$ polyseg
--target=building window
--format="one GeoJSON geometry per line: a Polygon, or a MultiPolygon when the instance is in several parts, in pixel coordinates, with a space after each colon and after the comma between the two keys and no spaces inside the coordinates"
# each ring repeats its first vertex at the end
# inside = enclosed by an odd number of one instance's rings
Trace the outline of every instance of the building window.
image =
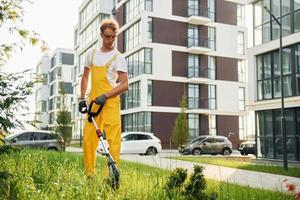
{"type": "Polygon", "coordinates": [[[217,130],[216,119],[216,115],[209,115],[209,135],[213,135],[213,136],[217,135],[217,130]]]}
{"type": "Polygon", "coordinates": [[[70,65],[74,65],[74,54],[64,53],[60,53],[59,56],[59,63],[61,64],[70,65]]]}
{"type": "MultiPolygon", "coordinates": [[[[282,142],[282,134],[280,130],[281,112],[279,108],[275,110],[265,110],[256,112],[256,118],[257,146],[258,157],[268,158],[273,159],[283,159],[282,142]]],[[[300,160],[300,144],[297,140],[297,135],[299,131],[299,127],[298,126],[300,122],[300,107],[296,107],[292,108],[285,108],[286,126],[287,127],[286,132],[286,136],[287,136],[286,140],[287,144],[288,160],[300,160]]]]}
{"type": "Polygon", "coordinates": [[[244,54],[244,48],[245,50],[244,41],[244,32],[240,32],[239,30],[238,35],[238,43],[237,41],[238,45],[238,53],[240,54],[244,54]]]}
{"type": "Polygon", "coordinates": [[[152,17],[148,17],[148,42],[152,42],[153,38],[153,33],[152,35],[153,31],[153,22],[152,17]]]}
{"type": "MultiPolygon", "coordinates": [[[[277,98],[281,98],[281,81],[280,76],[279,55],[279,51],[278,50],[257,56],[257,60],[256,64],[257,70],[257,99],[259,100],[277,98]]],[[[298,49],[297,51],[298,45],[293,45],[295,46],[284,48],[283,51],[282,58],[283,72],[284,94],[285,97],[295,96],[300,94],[297,91],[298,85],[297,78],[299,73],[298,72],[297,60],[299,56],[298,49]],[[296,62],[292,62],[293,59],[296,62]],[[292,81],[294,79],[297,81],[292,81]]]]}
{"type": "Polygon", "coordinates": [[[126,2],[125,7],[125,23],[127,23],[131,20],[133,19],[143,11],[149,11],[151,12],[153,8],[152,9],[153,5],[152,0],[130,0],[126,2]]]}
{"type": "Polygon", "coordinates": [[[246,82],[246,61],[244,60],[238,60],[238,81],[241,82],[246,82]]]}
{"type": "Polygon", "coordinates": [[[239,139],[242,140],[251,140],[255,139],[251,137],[252,136],[247,135],[247,123],[246,119],[248,119],[244,116],[239,116],[239,139]]]}
{"type": "Polygon", "coordinates": [[[199,41],[198,43],[199,37],[199,31],[197,26],[195,25],[193,25],[189,24],[188,27],[188,47],[197,46],[199,46],[199,41]]]}
{"type": "Polygon", "coordinates": [[[195,84],[188,84],[188,108],[191,109],[195,109],[199,108],[199,85],[195,84]]]}
{"type": "Polygon", "coordinates": [[[199,115],[197,114],[188,114],[188,119],[189,135],[189,140],[191,140],[197,137],[198,135],[199,137],[199,115]]]}
{"type": "Polygon", "coordinates": [[[197,0],[188,0],[188,16],[199,16],[199,1],[197,0]]]}
{"type": "Polygon", "coordinates": [[[43,73],[42,76],[43,85],[47,85],[48,83],[48,77],[47,73],[43,73]]]}
{"type": "Polygon", "coordinates": [[[214,27],[208,27],[208,48],[213,49],[211,50],[216,50],[216,28],[214,27]]]}
{"type": "Polygon", "coordinates": [[[152,117],[151,112],[137,112],[139,113],[134,113],[130,114],[122,115],[122,131],[126,132],[135,131],[152,132],[152,117]]]}
{"type": "Polygon", "coordinates": [[[245,88],[241,87],[239,87],[239,110],[244,111],[245,111],[245,88]]]}
{"type": "Polygon", "coordinates": [[[129,86],[128,91],[124,94],[122,96],[122,109],[128,109],[133,108],[140,107],[140,81],[137,82],[133,83],[132,82],[129,86]]]}
{"type": "Polygon", "coordinates": [[[297,3],[294,3],[294,9],[295,13],[291,11],[291,2],[288,0],[281,0],[282,4],[282,8],[280,9],[280,0],[259,0],[254,5],[254,19],[255,29],[254,33],[255,37],[254,41],[254,45],[257,45],[279,38],[279,26],[273,18],[264,10],[264,6],[268,7],[273,15],[282,23],[282,32],[283,36],[289,35],[293,32],[291,22],[294,21],[295,25],[294,24],[295,29],[294,32],[296,32],[296,25],[298,20],[296,20],[297,12],[297,3]],[[294,17],[295,20],[291,20],[291,17],[294,17]],[[280,10],[282,11],[280,16],[280,10]],[[290,14],[294,13],[294,16],[290,14]]]}
{"type": "Polygon", "coordinates": [[[41,111],[42,112],[47,112],[47,100],[42,100],[41,111]]]}
{"type": "Polygon", "coordinates": [[[148,106],[152,106],[152,99],[153,91],[152,84],[152,80],[148,80],[147,83],[147,104],[148,106]]]}
{"type": "Polygon", "coordinates": [[[216,57],[212,56],[208,56],[208,78],[215,80],[216,76],[216,57]]]}
{"type": "MultiPolygon", "coordinates": [[[[295,49],[295,60],[296,68],[295,66],[296,70],[295,70],[296,72],[296,94],[299,95],[300,95],[300,44],[298,44],[295,49]]],[[[300,1],[299,3],[299,8],[300,6],[300,1]]]]}
{"type": "Polygon", "coordinates": [[[216,7],[215,2],[217,0],[208,0],[208,6],[207,11],[208,9],[208,14],[209,18],[213,21],[215,21],[215,12],[216,8],[214,7],[216,7]]]}
{"type": "Polygon", "coordinates": [[[208,85],[208,105],[209,103],[208,108],[211,109],[216,109],[217,105],[216,107],[216,85],[208,85]]]}
{"type": "Polygon", "coordinates": [[[188,54],[188,77],[199,77],[199,75],[203,73],[199,72],[200,68],[199,66],[200,60],[200,56],[196,54],[188,54]]]}
{"type": "Polygon", "coordinates": [[[300,0],[294,0],[294,11],[295,9],[294,16],[294,21],[295,25],[294,23],[295,32],[299,32],[300,30],[300,19],[299,21],[300,17],[300,0]]]}
{"type": "Polygon", "coordinates": [[[125,51],[128,51],[140,44],[141,40],[141,21],[139,21],[127,29],[124,33],[124,47],[125,51]]]}
{"type": "Polygon", "coordinates": [[[87,24],[90,20],[90,19],[94,17],[97,12],[99,11],[100,7],[99,3],[101,2],[98,0],[93,0],[91,1],[90,1],[80,13],[80,28],[81,28],[87,24]]]}
{"type": "Polygon", "coordinates": [[[139,75],[146,74],[152,74],[152,49],[150,48],[144,48],[126,57],[126,59],[128,66],[128,76],[129,78],[133,78],[139,75]]]}
{"type": "Polygon", "coordinates": [[[245,26],[245,6],[241,4],[237,4],[237,25],[240,26],[245,26]]]}

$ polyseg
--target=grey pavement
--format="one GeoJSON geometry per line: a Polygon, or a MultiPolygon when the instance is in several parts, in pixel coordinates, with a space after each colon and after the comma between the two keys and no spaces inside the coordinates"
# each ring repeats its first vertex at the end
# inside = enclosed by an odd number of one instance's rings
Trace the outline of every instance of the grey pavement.
{"type": "MultiPolygon", "coordinates": [[[[177,151],[171,151],[164,151],[156,156],[142,156],[133,154],[133,155],[126,154],[121,156],[121,160],[124,160],[148,165],[165,169],[171,170],[175,169],[179,167],[187,169],[190,174],[193,170],[193,165],[200,165],[205,167],[204,172],[205,177],[207,178],[230,183],[235,183],[241,185],[249,186],[255,188],[266,189],[276,191],[287,191],[287,187],[285,185],[284,180],[286,180],[290,183],[295,183],[299,192],[300,190],[300,178],[291,177],[287,176],[271,174],[269,173],[257,172],[239,169],[232,168],[213,165],[176,160],[169,159],[164,157],[174,156],[178,155],[177,151]]],[[[83,150],[76,148],[72,148],[68,147],[67,151],[80,153],[83,150]]]]}

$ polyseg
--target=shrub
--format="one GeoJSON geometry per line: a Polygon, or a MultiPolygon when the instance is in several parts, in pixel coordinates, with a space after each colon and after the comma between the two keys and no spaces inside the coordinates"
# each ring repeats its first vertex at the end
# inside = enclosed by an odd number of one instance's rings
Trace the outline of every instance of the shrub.
{"type": "Polygon", "coordinates": [[[170,190],[173,189],[180,188],[184,183],[186,179],[187,175],[187,170],[182,168],[178,168],[171,172],[171,174],[169,176],[165,186],[165,188],[170,190]]]}

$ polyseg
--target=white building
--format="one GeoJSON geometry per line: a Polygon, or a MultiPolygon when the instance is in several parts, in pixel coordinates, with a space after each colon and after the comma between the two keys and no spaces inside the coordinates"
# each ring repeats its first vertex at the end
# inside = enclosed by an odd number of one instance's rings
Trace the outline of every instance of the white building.
{"type": "Polygon", "coordinates": [[[94,48],[98,48],[101,44],[100,31],[100,24],[102,20],[111,17],[111,14],[113,6],[113,1],[109,0],[84,0],[79,9],[79,20],[77,24],[74,29],[74,47],[76,56],[76,60],[72,75],[74,91],[75,98],[72,104],[72,118],[74,123],[73,132],[73,139],[79,139],[81,133],[82,135],[83,118],[82,114],[78,112],[78,103],[77,99],[80,95],[80,84],[81,78],[83,71],[83,63],[87,52],[94,48]]]}
{"type": "Polygon", "coordinates": [[[44,80],[36,85],[35,96],[35,120],[39,121],[39,123],[37,123],[37,129],[42,130],[47,130],[48,128],[48,120],[49,116],[47,111],[49,94],[48,78],[48,74],[50,69],[50,62],[49,55],[45,54],[39,61],[36,67],[36,74],[38,78],[44,80]]]}
{"type": "Polygon", "coordinates": [[[203,134],[220,135],[228,135],[230,131],[235,133],[230,139],[236,149],[241,140],[245,140],[253,137],[253,133],[248,133],[246,120],[248,115],[245,106],[245,100],[247,95],[246,64],[247,30],[245,26],[245,6],[233,0],[139,0],[125,0],[116,2],[115,16],[121,27],[118,37],[118,49],[125,54],[128,64],[130,82],[129,91],[122,97],[122,131],[148,131],[156,133],[161,140],[164,148],[171,147],[170,139],[176,116],[180,112],[179,103],[182,96],[186,94],[188,101],[188,112],[189,133],[191,139],[203,134]]]}
{"type": "Polygon", "coordinates": [[[75,54],[74,50],[57,48],[50,57],[50,69],[48,75],[49,92],[48,107],[48,111],[49,117],[48,124],[50,128],[54,128],[55,124],[57,113],[60,110],[64,107],[71,112],[72,104],[74,97],[73,93],[72,78],[72,71],[74,67],[74,54],[75,54]],[[65,91],[65,97],[63,101],[61,91],[62,87],[65,91]]]}

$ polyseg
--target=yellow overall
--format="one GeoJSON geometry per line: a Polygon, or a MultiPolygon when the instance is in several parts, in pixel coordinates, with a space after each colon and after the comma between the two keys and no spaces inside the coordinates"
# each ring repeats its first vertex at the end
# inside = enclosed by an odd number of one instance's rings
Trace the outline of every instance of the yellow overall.
{"type": "MultiPolygon", "coordinates": [[[[102,110],[99,115],[95,119],[96,123],[101,131],[105,130],[106,138],[109,145],[109,151],[118,166],[120,162],[121,133],[120,105],[120,99],[119,95],[114,97],[108,98],[102,110]]],[[[84,158],[85,174],[88,176],[92,176],[95,174],[96,154],[97,147],[99,142],[94,125],[88,121],[86,116],[83,137],[84,137],[83,144],[83,150],[84,158]]],[[[92,51],[91,58],[91,90],[88,102],[89,103],[97,97],[113,89],[107,78],[108,69],[113,61],[117,58],[118,54],[114,55],[112,59],[105,64],[105,66],[94,66],[93,59],[95,51],[92,51]]],[[[92,111],[95,111],[100,107],[94,103],[92,111]]]]}

